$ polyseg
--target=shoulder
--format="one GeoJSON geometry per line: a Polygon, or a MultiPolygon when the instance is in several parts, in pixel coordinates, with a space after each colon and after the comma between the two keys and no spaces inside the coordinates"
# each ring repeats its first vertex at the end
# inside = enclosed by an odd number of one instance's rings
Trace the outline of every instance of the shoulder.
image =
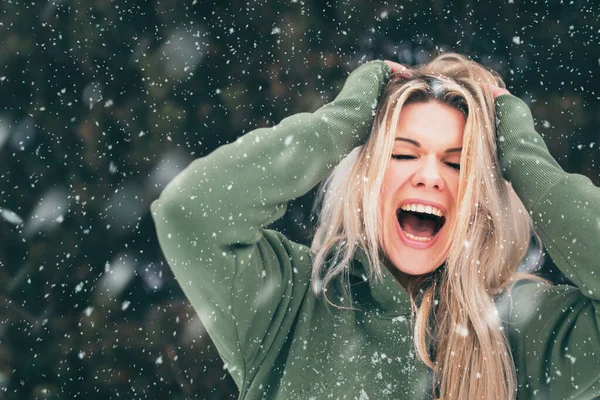
{"type": "Polygon", "coordinates": [[[298,278],[305,279],[309,277],[313,259],[313,255],[310,247],[292,240],[287,237],[282,233],[278,231],[270,229],[263,229],[262,234],[264,238],[264,242],[259,244],[258,250],[261,254],[263,261],[270,260],[279,266],[283,270],[287,270],[298,278]]]}
{"type": "Polygon", "coordinates": [[[559,314],[573,311],[574,308],[582,306],[586,299],[577,287],[565,284],[555,285],[547,284],[531,279],[521,279],[513,284],[499,295],[495,298],[496,308],[503,323],[512,328],[528,325],[547,318],[550,313],[556,316],[559,314]]]}
{"type": "Polygon", "coordinates": [[[312,261],[312,253],[310,248],[303,244],[294,241],[290,239],[282,233],[276,230],[270,229],[263,229],[262,233],[264,237],[273,250],[280,253],[284,253],[292,257],[301,257],[296,261],[312,261]]]}

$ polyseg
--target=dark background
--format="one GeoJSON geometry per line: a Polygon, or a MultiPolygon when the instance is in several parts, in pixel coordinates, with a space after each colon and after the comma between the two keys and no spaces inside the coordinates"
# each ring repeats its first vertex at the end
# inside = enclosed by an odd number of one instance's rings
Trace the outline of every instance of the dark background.
{"type": "MultiPolygon", "coordinates": [[[[354,0],[336,2],[316,0],[258,1],[149,0],[145,1],[88,0],[1,1],[0,8],[0,399],[234,399],[237,392],[210,340],[171,273],[159,248],[148,206],[168,182],[191,161],[255,128],[273,125],[292,113],[315,110],[338,94],[347,75],[362,61],[378,58],[412,64],[425,62],[441,51],[459,51],[500,72],[512,93],[526,100],[553,155],[568,172],[583,173],[600,185],[600,44],[599,4],[595,1],[407,1],[397,2],[354,0]]],[[[297,241],[310,243],[312,194],[292,202],[285,217],[273,225],[297,241]]],[[[560,282],[560,274],[548,263],[545,270],[560,282]]]]}

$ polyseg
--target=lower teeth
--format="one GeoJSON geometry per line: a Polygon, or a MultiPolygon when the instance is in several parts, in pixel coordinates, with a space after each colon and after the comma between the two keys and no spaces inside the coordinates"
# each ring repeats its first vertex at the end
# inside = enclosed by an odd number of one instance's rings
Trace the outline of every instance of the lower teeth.
{"type": "Polygon", "coordinates": [[[426,237],[422,237],[416,236],[410,233],[403,230],[403,232],[409,239],[417,241],[425,242],[430,240],[433,239],[434,236],[426,237]]]}

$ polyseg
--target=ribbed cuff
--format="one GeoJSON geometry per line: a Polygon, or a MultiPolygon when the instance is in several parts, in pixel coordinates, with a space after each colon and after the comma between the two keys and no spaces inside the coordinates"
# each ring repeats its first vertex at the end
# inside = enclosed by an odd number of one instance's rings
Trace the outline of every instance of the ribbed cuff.
{"type": "Polygon", "coordinates": [[[336,151],[342,158],[355,147],[365,143],[372,128],[375,112],[377,108],[380,96],[391,75],[391,70],[385,62],[380,60],[376,60],[365,63],[353,71],[348,77],[341,91],[335,99],[315,112],[323,120],[327,123],[336,151]]]}

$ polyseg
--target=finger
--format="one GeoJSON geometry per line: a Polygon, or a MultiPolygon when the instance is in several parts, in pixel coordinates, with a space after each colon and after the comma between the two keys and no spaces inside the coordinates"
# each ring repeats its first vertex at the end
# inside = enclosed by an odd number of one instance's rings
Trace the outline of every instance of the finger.
{"type": "Polygon", "coordinates": [[[401,64],[390,61],[386,61],[390,67],[390,68],[392,71],[393,72],[400,72],[406,70],[407,68],[401,64]]]}
{"type": "Polygon", "coordinates": [[[391,72],[394,74],[399,74],[402,76],[410,78],[412,75],[411,71],[406,67],[404,65],[387,60],[385,60],[386,64],[390,67],[391,72]]]}
{"type": "Polygon", "coordinates": [[[507,89],[498,87],[498,86],[491,84],[489,84],[490,87],[494,98],[495,98],[503,94],[510,94],[510,93],[507,89]]]}

